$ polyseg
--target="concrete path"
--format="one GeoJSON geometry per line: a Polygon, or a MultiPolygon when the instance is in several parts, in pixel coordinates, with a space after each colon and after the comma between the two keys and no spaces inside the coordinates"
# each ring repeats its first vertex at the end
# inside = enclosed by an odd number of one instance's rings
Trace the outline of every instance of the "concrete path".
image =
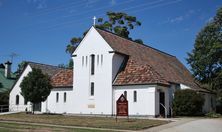
{"type": "Polygon", "coordinates": [[[1,115],[5,115],[9,114],[20,113],[18,112],[3,112],[1,113],[0,114],[1,115]]]}
{"type": "Polygon", "coordinates": [[[180,118],[182,119],[178,119],[178,121],[174,122],[164,125],[156,127],[150,128],[151,129],[142,130],[145,132],[222,132],[222,119],[207,119],[189,118],[180,118]]]}

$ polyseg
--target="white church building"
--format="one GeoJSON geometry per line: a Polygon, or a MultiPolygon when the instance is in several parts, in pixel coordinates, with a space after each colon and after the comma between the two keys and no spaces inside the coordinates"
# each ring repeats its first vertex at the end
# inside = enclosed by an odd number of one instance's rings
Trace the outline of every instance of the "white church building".
{"type": "Polygon", "coordinates": [[[30,62],[28,64],[10,92],[10,111],[25,111],[26,108],[30,110],[30,102],[25,101],[20,93],[21,91],[20,84],[25,76],[34,68],[41,69],[43,73],[47,74],[51,77],[53,88],[46,101],[38,105],[39,106],[36,110],[49,113],[85,114],[114,115],[116,114],[116,102],[121,95],[124,94],[128,101],[129,116],[152,116],[156,117],[162,115],[170,115],[172,111],[172,102],[175,90],[186,89],[192,89],[203,94],[205,98],[205,101],[203,109],[204,112],[210,112],[215,106],[215,101],[214,94],[207,90],[199,87],[188,70],[186,68],[176,57],[146,45],[140,44],[118,36],[110,32],[99,29],[92,26],[75,51],[72,56],[74,63],[74,70],[59,68],[55,66],[30,62]]]}

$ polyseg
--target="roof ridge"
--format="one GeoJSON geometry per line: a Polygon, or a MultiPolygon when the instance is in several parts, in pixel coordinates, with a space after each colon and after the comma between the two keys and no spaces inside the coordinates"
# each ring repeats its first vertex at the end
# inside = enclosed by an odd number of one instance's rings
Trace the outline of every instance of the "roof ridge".
{"type": "Polygon", "coordinates": [[[134,43],[139,44],[147,48],[150,48],[165,55],[167,55],[171,57],[175,57],[175,56],[160,50],[150,46],[146,44],[142,44],[134,41],[127,38],[122,37],[110,31],[109,31],[102,29],[101,29],[94,27],[96,30],[100,30],[114,35],[121,38],[126,40],[129,41],[133,42],[134,43]]]}
{"type": "Polygon", "coordinates": [[[61,69],[70,69],[68,68],[64,68],[57,66],[49,64],[42,63],[30,61],[26,61],[28,65],[29,64],[32,63],[33,64],[37,64],[42,65],[49,66],[61,69]]]}

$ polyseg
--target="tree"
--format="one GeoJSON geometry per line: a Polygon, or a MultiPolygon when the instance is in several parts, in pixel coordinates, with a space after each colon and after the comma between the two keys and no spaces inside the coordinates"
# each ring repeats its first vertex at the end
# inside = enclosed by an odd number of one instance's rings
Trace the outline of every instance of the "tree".
{"type": "Polygon", "coordinates": [[[39,69],[36,69],[32,68],[34,69],[30,72],[28,74],[23,80],[21,84],[20,83],[21,90],[21,94],[24,98],[26,101],[30,101],[33,105],[32,106],[33,114],[34,112],[34,108],[35,104],[41,103],[41,102],[45,101],[50,93],[51,89],[52,89],[52,85],[51,85],[49,76],[42,73],[43,72],[39,69]]]}
{"type": "MultiPolygon", "coordinates": [[[[140,26],[141,26],[141,22],[137,20],[138,19],[134,16],[131,16],[125,13],[121,12],[107,12],[106,14],[108,18],[108,20],[104,20],[103,18],[98,18],[97,23],[98,21],[98,24],[94,26],[97,28],[109,31],[114,33],[120,36],[128,39],[133,40],[129,35],[130,34],[130,30],[133,30],[135,27],[140,26]]],[[[71,56],[73,52],[74,52],[76,48],[79,44],[84,36],[86,35],[87,31],[85,31],[82,36],[83,37],[75,37],[71,39],[69,44],[68,44],[66,48],[66,52],[70,54],[71,56]]],[[[144,42],[140,39],[136,39],[135,42],[143,44],[142,43],[144,42]]]]}
{"type": "Polygon", "coordinates": [[[204,103],[204,99],[203,96],[195,91],[188,89],[184,90],[179,90],[175,92],[173,103],[173,111],[174,115],[181,116],[191,116],[198,115],[202,114],[202,107],[204,103]]]}
{"type": "Polygon", "coordinates": [[[22,61],[22,62],[18,64],[18,67],[16,72],[15,72],[18,79],[19,75],[21,75],[21,74],[28,62],[24,61],[22,61]]]}
{"type": "Polygon", "coordinates": [[[7,91],[0,92],[0,105],[8,105],[9,101],[9,94],[10,90],[5,90],[7,91]]]}
{"type": "Polygon", "coordinates": [[[197,36],[195,41],[194,48],[191,53],[188,53],[187,63],[191,66],[191,70],[195,78],[208,88],[208,89],[213,90],[217,93],[218,93],[217,99],[222,103],[222,51],[222,8],[220,8],[217,12],[216,16],[201,30],[197,36]]]}

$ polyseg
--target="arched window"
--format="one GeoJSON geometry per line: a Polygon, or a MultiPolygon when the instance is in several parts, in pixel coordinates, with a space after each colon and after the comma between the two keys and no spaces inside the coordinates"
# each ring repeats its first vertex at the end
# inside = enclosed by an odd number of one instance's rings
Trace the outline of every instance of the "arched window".
{"type": "Polygon", "coordinates": [[[19,105],[19,95],[16,95],[16,105],[19,105]]]}
{"type": "Polygon", "coordinates": [[[93,96],[94,96],[94,84],[95,83],[91,82],[90,95],[93,96]]]}
{"type": "Polygon", "coordinates": [[[134,98],[134,102],[137,102],[137,91],[134,91],[134,95],[133,93],[134,98]]]}
{"type": "Polygon", "coordinates": [[[127,91],[124,91],[124,95],[127,100],[127,91]]]}
{"type": "Polygon", "coordinates": [[[66,102],[66,92],[64,92],[64,102],[66,102]]]}
{"type": "Polygon", "coordinates": [[[95,69],[95,55],[92,54],[91,57],[91,75],[94,75],[95,69]]]}
{"type": "Polygon", "coordinates": [[[59,100],[59,93],[56,93],[56,102],[60,101],[59,100]]]}

